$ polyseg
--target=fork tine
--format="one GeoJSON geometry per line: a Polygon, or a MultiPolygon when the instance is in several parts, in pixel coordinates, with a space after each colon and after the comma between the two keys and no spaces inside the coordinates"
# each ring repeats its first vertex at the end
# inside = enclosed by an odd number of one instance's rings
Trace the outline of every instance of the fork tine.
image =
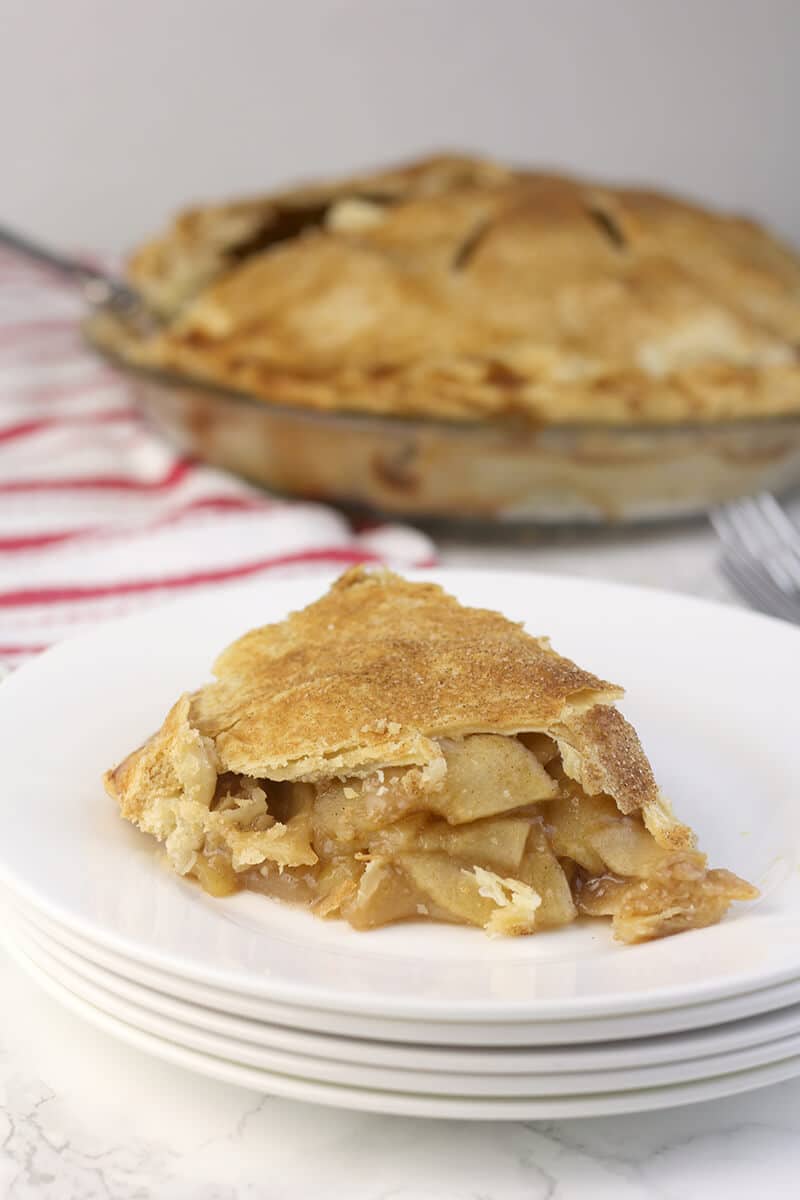
{"type": "Polygon", "coordinates": [[[755,557],[759,557],[763,554],[765,546],[769,546],[777,540],[770,521],[761,508],[757,497],[747,497],[738,502],[735,507],[734,520],[741,532],[742,539],[748,551],[755,557]]]}
{"type": "Polygon", "coordinates": [[[769,529],[772,539],[772,549],[765,564],[769,567],[771,563],[773,575],[786,574],[791,580],[792,590],[800,591],[800,533],[777,499],[769,493],[762,493],[755,500],[765,527],[769,529]]]}
{"type": "Polygon", "coordinates": [[[794,528],[773,497],[761,493],[761,496],[744,498],[716,511],[712,518],[713,524],[725,546],[735,554],[743,554],[756,561],[771,575],[778,587],[790,593],[800,590],[800,553],[781,536],[784,526],[779,520],[782,515],[790,531],[794,528]],[[772,499],[774,508],[764,501],[772,499]],[[779,511],[776,519],[774,507],[779,511]]]}
{"type": "MultiPolygon", "coordinates": [[[[754,526],[752,515],[752,501],[747,497],[712,510],[711,521],[726,553],[738,560],[744,558],[748,564],[754,562],[764,563],[764,573],[768,570],[764,561],[765,557],[758,530],[754,526]]],[[[793,589],[793,580],[778,569],[774,577],[776,585],[782,588],[793,589]]]]}
{"type": "Polygon", "coordinates": [[[800,625],[800,603],[794,602],[760,568],[743,557],[735,557],[725,554],[720,561],[722,571],[734,586],[754,608],[800,625]]]}
{"type": "Polygon", "coordinates": [[[772,492],[761,492],[757,498],[760,507],[776,531],[789,541],[800,541],[800,530],[776,496],[772,496],[772,492]]]}
{"type": "Polygon", "coordinates": [[[737,551],[744,551],[755,558],[761,553],[761,539],[759,529],[761,518],[757,511],[754,521],[753,502],[748,496],[716,510],[712,515],[712,520],[716,529],[725,542],[737,551]]]}
{"type": "Polygon", "coordinates": [[[711,523],[724,546],[729,547],[736,552],[748,551],[748,547],[743,540],[740,531],[740,525],[738,514],[734,517],[734,510],[738,510],[738,502],[732,502],[726,505],[713,509],[710,514],[711,523]]]}
{"type": "Polygon", "coordinates": [[[756,498],[756,503],[766,522],[778,539],[796,551],[800,548],[800,529],[795,524],[775,496],[766,492],[759,494],[756,498]]]}

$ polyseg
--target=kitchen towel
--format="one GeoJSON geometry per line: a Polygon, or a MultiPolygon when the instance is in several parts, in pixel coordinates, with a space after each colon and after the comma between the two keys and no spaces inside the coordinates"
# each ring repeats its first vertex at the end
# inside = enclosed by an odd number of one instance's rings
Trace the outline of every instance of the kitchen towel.
{"type": "Polygon", "coordinates": [[[343,568],[357,562],[387,562],[400,567],[430,565],[435,559],[434,547],[423,533],[400,524],[380,524],[356,531],[341,513],[322,504],[278,499],[223,472],[182,456],[155,434],[135,406],[124,380],[83,346],[79,326],[84,304],[72,288],[12,254],[0,252],[0,671],[13,668],[60,639],[112,618],[201,589],[323,566],[343,568]]]}

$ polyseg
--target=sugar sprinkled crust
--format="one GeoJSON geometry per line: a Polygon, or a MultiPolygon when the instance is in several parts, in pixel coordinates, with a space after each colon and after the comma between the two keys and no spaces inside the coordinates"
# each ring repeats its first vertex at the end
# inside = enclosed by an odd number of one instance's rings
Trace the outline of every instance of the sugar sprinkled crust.
{"type": "Polygon", "coordinates": [[[147,342],[117,341],[117,349],[135,361],[227,385],[270,401],[306,407],[473,420],[512,415],[546,423],[702,421],[800,410],[800,259],[753,222],[712,212],[660,193],[514,169],[473,157],[442,156],[389,170],[245,201],[190,210],[133,257],[130,276],[169,323],[163,335],[147,342]]]}
{"type": "Polygon", "coordinates": [[[556,739],[566,770],[589,794],[610,793],[622,812],[652,811],[677,842],[688,844],[689,833],[675,821],[661,797],[635,730],[613,706],[623,690],[584,670],[497,612],[465,607],[436,584],[409,582],[389,571],[356,567],[343,574],[322,598],[279,623],[250,631],[223,652],[215,664],[216,680],[178,702],[159,733],[107,776],[107,785],[129,818],[136,819],[156,795],[176,790],[174,765],[190,751],[219,772],[233,771],[255,779],[311,781],[363,776],[384,768],[416,765],[422,769],[417,786],[433,789],[440,785],[443,763],[441,740],[483,733],[510,735],[537,730],[556,739]]]}

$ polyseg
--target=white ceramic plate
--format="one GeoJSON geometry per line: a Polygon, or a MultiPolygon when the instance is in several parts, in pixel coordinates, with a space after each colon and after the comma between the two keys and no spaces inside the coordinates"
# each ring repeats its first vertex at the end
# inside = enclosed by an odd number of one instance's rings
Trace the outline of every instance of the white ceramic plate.
{"type": "Polygon", "coordinates": [[[796,701],[793,682],[800,668],[800,631],[781,622],[673,595],[577,580],[509,573],[439,572],[443,582],[465,602],[500,607],[587,667],[629,686],[625,710],[639,729],[664,787],[714,860],[759,883],[764,896],[719,926],[632,948],[613,944],[607,924],[585,923],[529,938],[491,940],[476,930],[420,923],[361,933],[249,893],[215,901],[161,867],[151,842],[120,821],[99,785],[99,774],[155,728],[178,693],[205,680],[214,653],[251,625],[280,618],[317,596],[326,582],[319,576],[248,586],[220,597],[197,598],[117,623],[55,648],[14,674],[0,690],[0,728],[13,753],[5,755],[5,794],[20,799],[7,805],[0,859],[0,879],[38,910],[101,947],[202,984],[278,1003],[347,1014],[418,1021],[494,1023],[574,1020],[650,1012],[714,1000],[800,978],[799,812],[794,801],[796,770],[796,701]]]}
{"type": "Polygon", "coordinates": [[[52,937],[18,911],[12,918],[13,934],[93,987],[162,1021],[290,1055],[400,1070],[513,1076],[564,1072],[585,1074],[656,1066],[727,1054],[765,1045],[800,1033],[800,1003],[776,1012],[683,1034],[612,1042],[534,1048],[519,1046],[504,1048],[482,1047],[466,1050],[459,1047],[407,1045],[357,1038],[312,1033],[248,1019],[186,1001],[136,983],[90,961],[52,937]]]}
{"type": "Polygon", "coordinates": [[[162,971],[99,946],[43,916],[39,910],[16,900],[14,906],[29,922],[46,931],[53,941],[76,952],[100,970],[187,1002],[259,1022],[272,1023],[286,1029],[386,1042],[400,1045],[415,1044],[440,1047],[538,1047],[620,1041],[709,1028],[800,1003],[800,980],[733,996],[713,1002],[640,1014],[583,1020],[491,1023],[407,1021],[356,1016],[294,1005],[286,1005],[217,988],[162,971]]]}
{"type": "Polygon", "coordinates": [[[607,1091],[626,1091],[703,1080],[800,1056],[800,1021],[789,1034],[746,1048],[732,1048],[722,1053],[684,1061],[679,1044],[674,1047],[673,1062],[629,1069],[611,1065],[604,1070],[587,1070],[580,1061],[573,1062],[571,1070],[495,1073],[487,1066],[476,1072],[457,1072],[361,1063],[282,1050],[211,1032],[127,1000],[87,978],[17,926],[9,928],[5,936],[53,979],[103,1012],[141,1030],[199,1052],[263,1070],[350,1087],[362,1087],[393,1092],[416,1092],[424,1095],[509,1098],[594,1094],[607,1091]]]}
{"type": "Polygon", "coordinates": [[[349,1087],[262,1070],[191,1049],[175,1041],[148,1033],[94,1006],[64,986],[8,938],[6,948],[18,964],[34,978],[51,997],[98,1028],[136,1048],[168,1062],[224,1082],[291,1099],[377,1113],[423,1117],[485,1120],[556,1119],[610,1115],[664,1108],[714,1099],[783,1081],[800,1073],[800,1056],[763,1066],[696,1082],[625,1092],[612,1092],[578,1096],[519,1097],[510,1099],[489,1097],[438,1096],[349,1087]]]}

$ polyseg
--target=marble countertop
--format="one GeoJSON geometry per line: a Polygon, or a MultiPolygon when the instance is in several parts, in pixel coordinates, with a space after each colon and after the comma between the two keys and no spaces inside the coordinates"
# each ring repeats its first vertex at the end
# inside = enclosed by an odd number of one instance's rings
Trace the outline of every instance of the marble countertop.
{"type": "MultiPolygon", "coordinates": [[[[121,1045],[60,1008],[0,954],[0,1197],[4,1200],[306,1200],[344,1197],[351,1200],[699,1200],[716,1195],[722,1200],[788,1200],[800,1194],[800,1080],[712,1103],[623,1117],[559,1122],[465,1123],[372,1116],[277,1100],[190,1074],[121,1045]]],[[[713,540],[703,527],[595,539],[563,538],[516,542],[441,543],[446,564],[554,571],[671,588],[728,601],[734,600],[714,569],[713,540]]]]}

